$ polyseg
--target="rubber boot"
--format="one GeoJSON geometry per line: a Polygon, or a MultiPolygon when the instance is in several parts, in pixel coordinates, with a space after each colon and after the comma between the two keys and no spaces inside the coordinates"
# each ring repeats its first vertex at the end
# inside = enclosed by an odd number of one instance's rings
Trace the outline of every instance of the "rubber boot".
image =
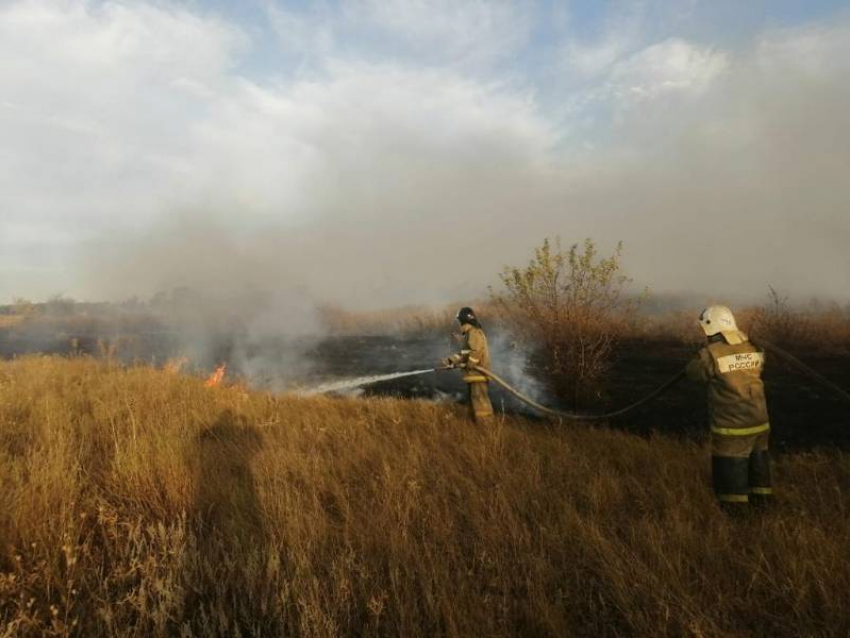
{"type": "Polygon", "coordinates": [[[748,472],[749,458],[712,456],[712,475],[714,490],[722,510],[730,515],[740,515],[749,511],[749,477],[748,472]]]}
{"type": "Polygon", "coordinates": [[[749,485],[750,487],[750,503],[754,506],[760,508],[764,508],[772,504],[774,500],[771,476],[771,465],[769,452],[766,450],[755,450],[750,454],[748,466],[749,485]]]}

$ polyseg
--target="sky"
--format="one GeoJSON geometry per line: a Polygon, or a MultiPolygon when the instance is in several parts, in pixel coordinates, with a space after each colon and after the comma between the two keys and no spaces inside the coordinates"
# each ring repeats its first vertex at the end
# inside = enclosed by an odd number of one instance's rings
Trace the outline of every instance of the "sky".
{"type": "Polygon", "coordinates": [[[627,273],[652,291],[763,299],[769,285],[795,297],[850,298],[850,11],[837,1],[748,0],[532,1],[489,0],[183,1],[129,2],[0,0],[0,303],[20,297],[38,300],[60,294],[83,300],[120,300],[182,285],[227,295],[252,290],[271,292],[284,303],[331,303],[361,309],[479,299],[504,266],[524,264],[544,238],[559,236],[566,245],[592,237],[606,252],[623,240],[627,273]]]}

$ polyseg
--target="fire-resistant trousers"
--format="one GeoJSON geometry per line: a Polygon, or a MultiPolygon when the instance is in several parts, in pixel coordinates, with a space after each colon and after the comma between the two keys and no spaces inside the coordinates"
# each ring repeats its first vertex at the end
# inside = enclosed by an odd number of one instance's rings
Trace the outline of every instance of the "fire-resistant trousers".
{"type": "Polygon", "coordinates": [[[488,423],[492,421],[494,414],[488,391],[488,382],[467,382],[469,405],[469,413],[476,423],[488,423]]]}
{"type": "Polygon", "coordinates": [[[723,504],[738,505],[750,503],[756,505],[764,505],[772,500],[773,492],[768,447],[769,429],[751,435],[744,430],[741,434],[731,433],[712,432],[712,473],[714,489],[718,500],[723,504]]]}

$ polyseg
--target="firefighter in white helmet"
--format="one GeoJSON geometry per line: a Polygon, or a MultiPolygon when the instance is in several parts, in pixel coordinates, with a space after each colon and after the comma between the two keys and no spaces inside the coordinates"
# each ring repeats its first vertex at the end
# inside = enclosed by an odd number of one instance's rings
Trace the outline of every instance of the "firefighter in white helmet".
{"type": "Polygon", "coordinates": [[[739,330],[732,312],[725,306],[716,305],[706,308],[699,316],[699,322],[709,342],[687,367],[688,378],[707,384],[711,432],[712,474],[715,493],[724,508],[736,510],[749,503],[764,504],[770,501],[773,494],[768,450],[769,422],[763,383],[761,377],[765,359],[763,351],[753,345],[745,334],[739,330]]]}
{"type": "Polygon", "coordinates": [[[462,339],[461,351],[443,360],[445,366],[462,368],[464,372],[463,380],[467,383],[470,414],[476,423],[488,423],[492,422],[494,414],[488,391],[488,378],[473,368],[478,367],[490,370],[490,356],[486,336],[472,308],[464,307],[457,313],[457,319],[461,325],[462,339]]]}

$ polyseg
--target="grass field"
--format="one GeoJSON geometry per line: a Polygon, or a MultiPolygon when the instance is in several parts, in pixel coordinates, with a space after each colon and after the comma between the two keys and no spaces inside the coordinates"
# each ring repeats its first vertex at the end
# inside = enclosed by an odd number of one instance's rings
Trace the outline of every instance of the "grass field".
{"type": "Polygon", "coordinates": [[[142,367],[118,368],[87,358],[34,357],[0,364],[0,636],[183,636],[354,635],[842,636],[850,634],[850,456],[836,452],[790,454],[777,459],[778,507],[760,516],[730,521],[716,507],[709,489],[707,450],[703,444],[660,437],[647,438],[581,426],[545,426],[507,417],[491,430],[467,424],[458,406],[412,401],[277,397],[231,388],[206,389],[200,380],[142,367]]]}

